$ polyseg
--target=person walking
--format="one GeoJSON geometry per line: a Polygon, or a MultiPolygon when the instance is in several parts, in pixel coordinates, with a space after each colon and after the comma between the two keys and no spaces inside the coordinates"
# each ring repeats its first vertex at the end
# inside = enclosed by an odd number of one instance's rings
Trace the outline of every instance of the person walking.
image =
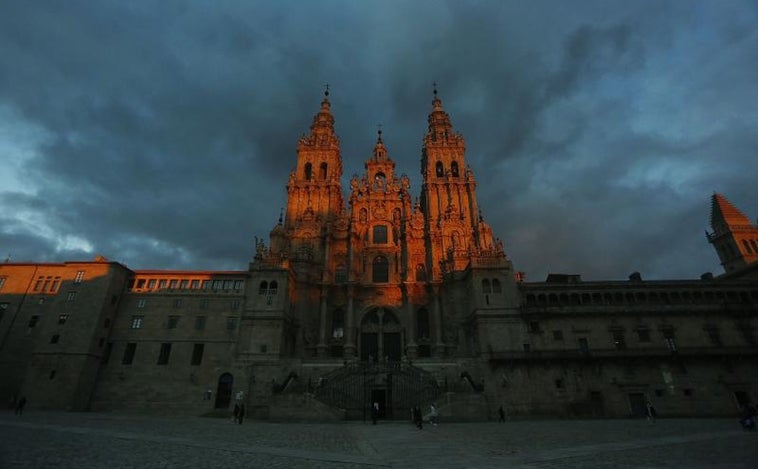
{"type": "Polygon", "coordinates": [[[240,404],[235,402],[233,413],[233,423],[238,423],[239,416],[240,410],[240,404]]]}
{"type": "Polygon", "coordinates": [[[240,426],[243,422],[243,421],[245,414],[245,407],[244,403],[240,403],[239,407],[238,418],[238,422],[237,422],[240,426]]]}
{"type": "Polygon", "coordinates": [[[372,422],[373,425],[376,425],[379,413],[379,407],[378,402],[374,402],[371,406],[370,411],[372,422]]]}
{"type": "Polygon", "coordinates": [[[503,406],[501,405],[498,410],[499,418],[498,422],[505,422],[505,412],[503,406]]]}
{"type": "Polygon", "coordinates": [[[418,429],[422,429],[423,427],[423,418],[422,413],[419,407],[415,406],[413,409],[414,419],[415,424],[418,429]]]}
{"type": "Polygon", "coordinates": [[[435,426],[437,426],[439,422],[439,414],[434,404],[430,404],[430,422],[435,426]]]}
{"type": "Polygon", "coordinates": [[[654,423],[655,423],[656,419],[657,413],[654,406],[652,405],[650,401],[646,401],[646,417],[649,422],[654,423]]]}
{"type": "Polygon", "coordinates": [[[15,410],[15,414],[21,416],[25,407],[27,400],[25,396],[22,396],[18,402],[15,410]]]}

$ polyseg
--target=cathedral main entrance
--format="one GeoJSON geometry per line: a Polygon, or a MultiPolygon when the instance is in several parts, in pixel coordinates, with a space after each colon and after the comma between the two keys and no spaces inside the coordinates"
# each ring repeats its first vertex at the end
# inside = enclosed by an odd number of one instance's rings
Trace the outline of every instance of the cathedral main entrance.
{"type": "Polygon", "coordinates": [[[360,361],[374,362],[379,361],[399,361],[402,356],[402,327],[396,315],[388,308],[377,307],[368,311],[364,316],[360,326],[360,361]]]}

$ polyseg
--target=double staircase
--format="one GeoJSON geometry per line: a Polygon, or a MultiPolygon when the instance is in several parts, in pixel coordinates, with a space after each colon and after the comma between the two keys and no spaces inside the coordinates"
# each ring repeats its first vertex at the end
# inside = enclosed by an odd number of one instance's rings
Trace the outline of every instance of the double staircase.
{"type": "Polygon", "coordinates": [[[390,419],[404,419],[409,418],[411,408],[415,406],[426,408],[439,397],[442,391],[432,374],[422,369],[406,363],[386,361],[377,363],[365,362],[347,364],[321,377],[315,385],[313,391],[314,397],[325,404],[344,410],[347,418],[352,419],[367,418],[370,412],[370,406],[375,402],[379,403],[381,416],[390,419]]]}

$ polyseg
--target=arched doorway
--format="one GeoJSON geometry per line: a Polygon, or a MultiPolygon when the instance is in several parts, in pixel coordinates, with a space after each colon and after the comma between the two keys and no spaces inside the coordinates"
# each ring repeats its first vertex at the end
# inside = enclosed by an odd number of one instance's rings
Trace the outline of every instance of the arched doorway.
{"type": "Polygon", "coordinates": [[[233,384],[233,375],[229,373],[224,373],[219,378],[216,396],[215,409],[225,409],[229,407],[231,400],[233,384]]]}
{"type": "Polygon", "coordinates": [[[360,356],[362,361],[378,361],[384,359],[391,361],[400,361],[402,354],[402,327],[397,317],[391,310],[379,307],[371,310],[365,314],[361,322],[360,350],[361,352],[360,356]]]}

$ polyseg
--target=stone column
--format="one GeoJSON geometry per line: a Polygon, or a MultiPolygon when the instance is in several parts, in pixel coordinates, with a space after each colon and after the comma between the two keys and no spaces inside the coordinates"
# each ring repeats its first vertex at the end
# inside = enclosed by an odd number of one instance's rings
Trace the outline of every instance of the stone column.
{"type": "Polygon", "coordinates": [[[354,298],[353,285],[348,285],[347,290],[348,296],[347,301],[346,324],[344,354],[345,358],[354,358],[356,354],[355,327],[354,308],[354,298]]]}
{"type": "Polygon", "coordinates": [[[438,284],[432,285],[433,301],[433,312],[434,330],[435,342],[433,348],[434,357],[444,357],[445,347],[442,335],[442,325],[440,301],[439,297],[440,293],[440,288],[438,284]]]}
{"type": "Polygon", "coordinates": [[[408,288],[407,284],[403,284],[403,293],[404,307],[406,318],[407,343],[406,354],[408,358],[412,360],[418,357],[418,353],[417,345],[415,341],[416,331],[416,319],[414,310],[410,300],[410,296],[408,293],[408,288]]]}
{"type": "Polygon", "coordinates": [[[327,333],[327,322],[326,318],[327,314],[327,299],[328,287],[322,285],[321,289],[320,304],[319,327],[319,337],[317,347],[317,353],[319,357],[324,357],[327,353],[326,335],[327,333]]]}

